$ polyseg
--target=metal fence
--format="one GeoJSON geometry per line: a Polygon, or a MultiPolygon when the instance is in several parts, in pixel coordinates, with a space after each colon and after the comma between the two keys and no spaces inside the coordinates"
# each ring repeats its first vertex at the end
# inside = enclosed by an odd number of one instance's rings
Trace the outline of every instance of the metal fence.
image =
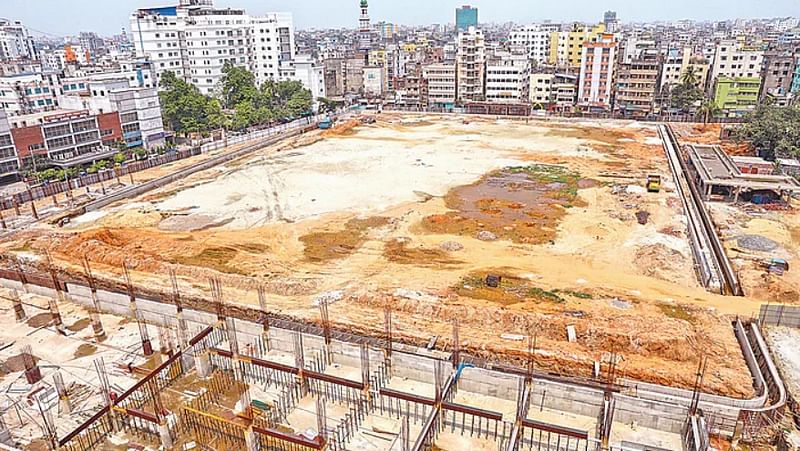
{"type": "Polygon", "coordinates": [[[783,304],[761,304],[758,321],[760,326],[782,326],[796,328],[800,328],[800,306],[795,306],[783,304]]]}

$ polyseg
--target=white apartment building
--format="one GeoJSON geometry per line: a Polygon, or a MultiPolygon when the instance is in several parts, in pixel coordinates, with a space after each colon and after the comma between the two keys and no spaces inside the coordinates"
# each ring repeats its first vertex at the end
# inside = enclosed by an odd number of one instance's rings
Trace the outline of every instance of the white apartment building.
{"type": "Polygon", "coordinates": [[[422,67],[423,79],[427,82],[428,102],[429,106],[437,108],[452,108],[456,100],[456,66],[452,64],[433,64],[422,67]]]}
{"type": "Polygon", "coordinates": [[[27,59],[39,59],[38,53],[34,44],[32,36],[30,36],[26,27],[19,21],[14,21],[0,18],[0,60],[27,59]]]}
{"type": "Polygon", "coordinates": [[[551,101],[552,84],[554,84],[555,74],[539,73],[530,73],[529,92],[530,102],[535,105],[547,106],[551,101]]]}
{"type": "Polygon", "coordinates": [[[301,82],[305,88],[311,91],[314,104],[316,105],[319,98],[328,96],[326,94],[324,71],[324,65],[316,61],[309,55],[298,55],[290,60],[285,60],[281,62],[278,80],[284,81],[289,80],[296,80],[301,82]]]}
{"type": "Polygon", "coordinates": [[[364,94],[369,97],[379,97],[383,96],[386,74],[385,67],[381,66],[365,66],[363,69],[364,94]]]}
{"type": "Polygon", "coordinates": [[[58,107],[57,97],[59,84],[58,74],[50,72],[40,72],[36,73],[25,73],[0,77],[0,108],[6,111],[8,116],[12,116],[35,113],[53,110],[58,107]]]}
{"type": "Polygon", "coordinates": [[[253,43],[253,72],[255,73],[257,82],[261,83],[269,79],[278,80],[280,76],[280,67],[282,62],[295,59],[295,42],[293,21],[291,13],[270,13],[264,16],[251,18],[253,43]]]}
{"type": "Polygon", "coordinates": [[[763,61],[764,52],[759,49],[744,46],[741,42],[733,40],[721,40],[716,45],[711,69],[710,80],[712,84],[719,76],[724,76],[732,78],[746,78],[759,77],[761,72],[763,61]]]}
{"type": "Polygon", "coordinates": [[[485,89],[486,47],[483,32],[473,26],[465,31],[460,31],[457,38],[456,66],[457,70],[457,100],[462,101],[484,101],[485,89]]]}
{"type": "Polygon", "coordinates": [[[539,64],[546,63],[549,57],[550,51],[550,41],[552,32],[558,30],[552,30],[552,26],[543,26],[539,24],[534,24],[512,30],[509,40],[511,45],[525,48],[529,59],[539,64]]]}
{"type": "Polygon", "coordinates": [[[95,114],[103,114],[111,112],[118,112],[124,140],[129,147],[143,146],[147,148],[163,145],[165,137],[158,93],[155,87],[132,87],[129,79],[125,76],[119,76],[112,78],[105,76],[94,76],[84,80],[64,80],[63,94],[59,95],[59,103],[62,108],[69,110],[87,110],[95,114]]]}
{"type": "Polygon", "coordinates": [[[4,110],[0,109],[0,180],[4,180],[11,176],[15,176],[19,168],[19,164],[18,157],[11,132],[11,127],[8,121],[7,116],[4,110]]]}
{"type": "Polygon", "coordinates": [[[693,56],[692,48],[687,46],[680,49],[671,49],[667,53],[666,57],[662,65],[661,75],[658,88],[662,89],[666,86],[674,86],[680,84],[684,73],[688,70],[689,67],[693,67],[698,80],[698,86],[702,88],[705,86],[709,65],[700,57],[693,56]]]}
{"type": "Polygon", "coordinates": [[[486,101],[500,103],[527,103],[529,96],[529,85],[530,65],[527,55],[521,54],[513,54],[505,52],[497,52],[489,60],[486,68],[485,97],[486,101]]]}
{"type": "Polygon", "coordinates": [[[195,85],[204,94],[212,93],[221,79],[223,66],[229,62],[235,65],[252,69],[252,28],[250,18],[241,10],[217,10],[204,3],[204,5],[181,5],[172,7],[139,9],[131,17],[131,27],[137,57],[148,57],[153,64],[157,79],[166,71],[171,71],[195,85]]]}
{"type": "MultiPolygon", "coordinates": [[[[157,78],[166,71],[171,71],[199,88],[202,94],[210,94],[216,89],[223,75],[223,67],[227,63],[246,68],[255,74],[257,82],[285,79],[287,73],[291,73],[295,56],[295,41],[293,20],[291,13],[269,13],[263,16],[249,16],[243,10],[225,9],[214,9],[210,0],[182,0],[180,5],[170,7],[138,9],[131,17],[131,28],[137,57],[148,57],[152,63],[157,78]]],[[[301,74],[297,77],[302,81],[310,78],[301,74]]]]}

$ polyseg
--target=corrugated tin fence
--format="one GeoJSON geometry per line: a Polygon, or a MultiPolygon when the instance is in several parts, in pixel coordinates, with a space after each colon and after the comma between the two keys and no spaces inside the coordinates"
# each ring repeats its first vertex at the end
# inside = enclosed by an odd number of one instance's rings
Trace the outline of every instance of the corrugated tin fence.
{"type": "Polygon", "coordinates": [[[759,322],[760,326],[783,326],[796,328],[800,328],[800,306],[796,306],[783,304],[763,304],[760,309],[759,316],[759,322]]]}
{"type": "Polygon", "coordinates": [[[99,171],[93,174],[88,174],[69,180],[49,183],[31,188],[25,191],[0,199],[0,208],[4,210],[14,208],[31,201],[47,198],[67,191],[77,189],[102,182],[116,180],[123,176],[193,156],[201,153],[200,148],[181,150],[150,158],[146,160],[136,161],[128,163],[123,166],[99,171]]]}

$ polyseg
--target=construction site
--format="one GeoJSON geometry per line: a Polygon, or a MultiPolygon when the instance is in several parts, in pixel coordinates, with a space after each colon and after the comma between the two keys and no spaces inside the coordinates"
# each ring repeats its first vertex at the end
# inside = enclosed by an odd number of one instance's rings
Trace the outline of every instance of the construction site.
{"type": "Polygon", "coordinates": [[[18,205],[3,211],[0,270],[0,376],[3,397],[0,442],[12,449],[156,449],[609,450],[769,449],[791,424],[793,351],[787,321],[761,321],[772,312],[761,304],[800,302],[800,275],[787,269],[778,274],[764,261],[794,261],[800,245],[800,228],[792,186],[782,185],[783,208],[769,209],[736,202],[714,203],[702,183],[731,184],[691,163],[694,146],[717,145],[692,128],[612,120],[533,120],[451,115],[383,113],[375,120],[346,116],[327,131],[310,126],[210,154],[204,152],[173,166],[142,170],[128,185],[99,193],[96,186],[86,186],[82,202],[77,192],[40,200],[39,210],[18,205]],[[769,354],[774,342],[790,351],[769,354]]]}

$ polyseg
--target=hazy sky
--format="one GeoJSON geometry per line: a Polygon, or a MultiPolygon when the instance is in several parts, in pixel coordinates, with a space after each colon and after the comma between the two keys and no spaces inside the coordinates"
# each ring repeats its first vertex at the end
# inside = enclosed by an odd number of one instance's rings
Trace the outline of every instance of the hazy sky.
{"type": "MultiPolygon", "coordinates": [[[[522,23],[551,19],[555,21],[600,21],[603,11],[610,9],[617,11],[621,21],[646,21],[688,19],[716,19],[794,16],[800,11],[800,2],[796,0],[572,0],[563,1],[543,0],[460,0],[454,1],[432,0],[370,0],[370,14],[373,21],[384,20],[400,24],[414,24],[448,23],[454,21],[454,9],[461,4],[469,3],[479,8],[479,21],[484,22],[502,22],[511,21],[522,23]]],[[[21,20],[33,30],[58,35],[73,35],[80,31],[95,31],[104,35],[118,33],[123,26],[129,30],[128,15],[138,7],[165,6],[177,3],[177,0],[0,0],[0,17],[21,20]]],[[[215,6],[244,8],[251,15],[274,11],[288,11],[294,14],[295,23],[297,28],[322,27],[356,27],[359,12],[357,0],[215,0],[215,6]]]]}

